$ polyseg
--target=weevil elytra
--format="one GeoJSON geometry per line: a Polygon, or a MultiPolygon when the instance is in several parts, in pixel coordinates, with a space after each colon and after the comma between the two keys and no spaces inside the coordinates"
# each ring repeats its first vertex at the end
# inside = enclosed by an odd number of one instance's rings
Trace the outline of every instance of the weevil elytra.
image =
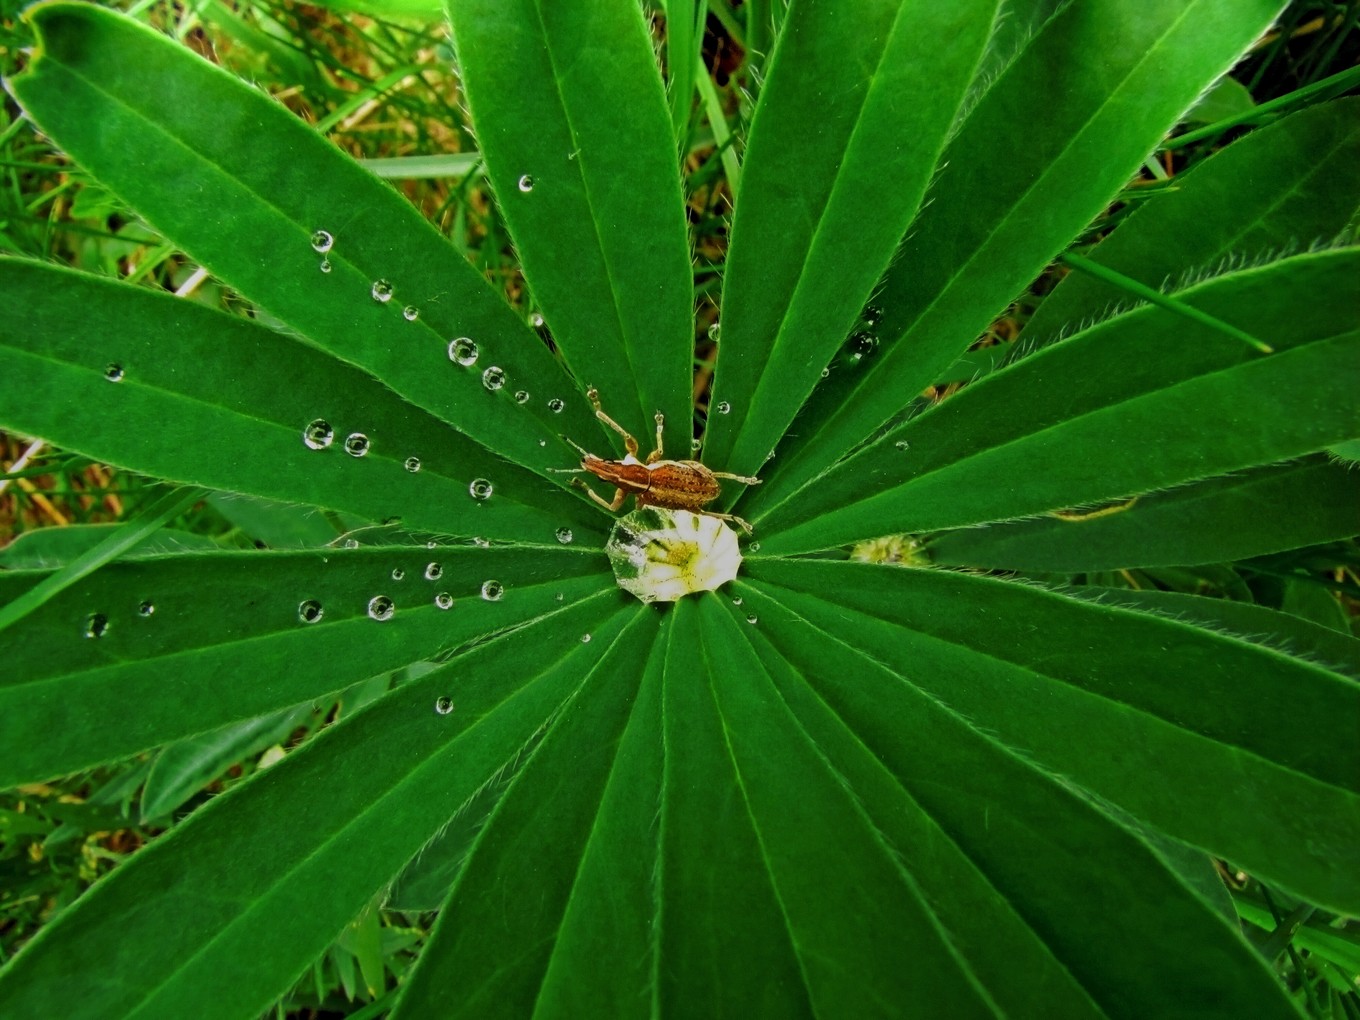
{"type": "Polygon", "coordinates": [[[628,494],[634,495],[638,507],[647,505],[670,509],[685,510],[734,523],[750,534],[753,528],[739,517],[705,509],[722,491],[718,480],[727,479],[749,484],[760,484],[759,478],[712,470],[698,461],[664,459],[664,416],[659,412],[655,415],[656,447],[643,462],[638,459],[639,445],[637,439],[604,412],[597,389],[590,387],[586,393],[597,418],[624,439],[626,456],[620,460],[600,458],[565,436],[561,437],[580,453],[582,458],[579,470],[593,475],[615,486],[613,501],[607,501],[581,479],[573,478],[572,484],[586,492],[594,502],[613,512],[620,511],[628,494]]]}

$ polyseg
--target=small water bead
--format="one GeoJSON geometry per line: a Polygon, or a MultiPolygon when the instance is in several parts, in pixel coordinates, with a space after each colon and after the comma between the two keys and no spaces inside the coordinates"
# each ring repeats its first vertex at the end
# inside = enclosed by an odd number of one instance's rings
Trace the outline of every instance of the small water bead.
{"type": "Polygon", "coordinates": [[[542,328],[546,324],[543,315],[539,312],[533,312],[529,318],[529,323],[533,328],[538,329],[542,328]]]}
{"type": "Polygon", "coordinates": [[[323,258],[319,264],[318,269],[324,274],[329,274],[332,270],[332,264],[328,258],[323,258]]]}
{"type": "Polygon", "coordinates": [[[392,599],[384,594],[371,598],[367,607],[367,615],[374,620],[381,622],[391,619],[395,611],[395,607],[392,599]]]}
{"type": "Polygon", "coordinates": [[[86,620],[84,634],[86,638],[95,639],[102,638],[107,632],[109,625],[108,617],[101,613],[93,613],[88,616],[86,620]]]}
{"type": "Polygon", "coordinates": [[[426,549],[435,549],[437,546],[437,542],[433,540],[429,540],[426,544],[426,549]]]}
{"type": "Polygon", "coordinates": [[[403,318],[407,321],[415,322],[419,317],[419,309],[412,305],[406,305],[402,311],[403,318]]]}
{"type": "Polygon", "coordinates": [[[435,706],[435,712],[441,716],[450,714],[454,708],[454,703],[451,697],[442,696],[436,699],[435,706]]]}
{"type": "Polygon", "coordinates": [[[757,616],[755,614],[747,616],[746,620],[749,624],[753,625],[757,624],[758,620],[757,616]]]}
{"type": "Polygon", "coordinates": [[[334,243],[333,235],[324,230],[315,230],[311,236],[311,247],[316,253],[324,254],[330,251],[334,243]]]}
{"type": "Polygon", "coordinates": [[[504,587],[502,583],[496,580],[486,580],[481,587],[481,597],[486,601],[493,602],[498,601],[503,597],[504,591],[504,587]]]}
{"type": "Polygon", "coordinates": [[[344,541],[344,548],[349,549],[357,549],[360,544],[357,539],[349,538],[344,541]]]}
{"type": "Polygon", "coordinates": [[[697,438],[691,438],[691,452],[694,454],[698,454],[702,448],[702,441],[697,438]]]}
{"type": "Polygon", "coordinates": [[[469,492],[473,499],[480,501],[484,501],[490,498],[494,490],[494,486],[489,480],[482,478],[477,478],[472,481],[469,486],[469,492]]]}
{"type": "Polygon", "coordinates": [[[847,348],[850,352],[851,360],[857,362],[869,354],[876,348],[878,341],[870,333],[860,332],[852,335],[847,342],[847,348]]]}
{"type": "Polygon", "coordinates": [[[505,385],[506,379],[506,375],[503,369],[497,366],[491,366],[486,369],[482,376],[482,384],[488,391],[493,392],[500,390],[505,385]]]}
{"type": "Polygon", "coordinates": [[[741,606],[743,603],[743,598],[740,596],[734,596],[731,601],[733,606],[741,606]]]}
{"type": "Polygon", "coordinates": [[[450,342],[448,348],[448,356],[450,360],[464,367],[470,367],[477,361],[479,354],[478,345],[468,337],[458,337],[450,342]]]}
{"type": "Polygon", "coordinates": [[[400,581],[404,579],[405,573],[404,569],[397,567],[392,570],[391,576],[394,581],[400,581]]]}
{"type": "Polygon", "coordinates": [[[821,378],[824,379],[828,378],[830,374],[830,368],[823,368],[821,372],[821,378]]]}
{"type": "Polygon", "coordinates": [[[364,457],[370,450],[370,441],[365,434],[356,432],[347,436],[344,442],[344,450],[350,455],[357,458],[364,457]]]}
{"type": "Polygon", "coordinates": [[[894,443],[895,448],[901,451],[905,451],[909,449],[910,445],[909,441],[905,440],[899,440],[894,443]]]}
{"type": "Polygon", "coordinates": [[[552,398],[547,402],[547,406],[550,411],[554,413],[561,413],[565,406],[564,401],[559,398],[552,398]]]}
{"type": "Polygon", "coordinates": [[[720,322],[715,321],[708,327],[707,334],[709,339],[715,343],[720,342],[721,330],[720,322]]]}
{"type": "MultiPolygon", "coordinates": [[[[433,581],[438,579],[442,576],[443,570],[442,565],[437,562],[431,562],[425,567],[424,574],[425,579],[433,581]]],[[[430,547],[434,547],[432,543],[430,547]]]]}
{"type": "Polygon", "coordinates": [[[111,382],[121,382],[124,378],[125,374],[122,366],[115,363],[110,363],[106,368],[104,374],[105,379],[111,382]]]}
{"type": "Polygon", "coordinates": [[[582,644],[589,643],[592,639],[592,635],[589,633],[583,633],[580,639],[582,644]]]}
{"type": "Polygon", "coordinates": [[[155,611],[155,603],[149,600],[140,603],[138,607],[138,614],[144,618],[152,616],[155,611]]]}
{"type": "Polygon", "coordinates": [[[538,445],[542,448],[546,448],[547,443],[546,439],[538,439],[538,445]]]}
{"type": "Polygon", "coordinates": [[[559,592],[554,595],[555,600],[560,602],[564,601],[564,593],[559,592]]]}
{"type": "Polygon", "coordinates": [[[522,405],[526,403],[530,400],[530,393],[526,390],[519,390],[515,392],[514,397],[515,402],[522,405]]]}
{"type": "Polygon", "coordinates": [[[482,548],[487,548],[490,546],[490,542],[486,539],[482,537],[473,537],[472,541],[474,546],[482,548]]]}
{"type": "Polygon", "coordinates": [[[386,303],[391,300],[394,292],[394,288],[390,281],[383,279],[379,279],[374,281],[371,287],[371,295],[374,300],[380,303],[386,303]]]}
{"type": "Polygon", "coordinates": [[[719,414],[726,415],[730,413],[732,408],[730,403],[727,401],[721,401],[716,405],[715,409],[719,414]]]}
{"type": "Polygon", "coordinates": [[[309,624],[318,622],[323,618],[324,612],[322,604],[314,599],[309,599],[300,603],[298,607],[298,617],[301,622],[309,624]]]}
{"type": "Polygon", "coordinates": [[[421,460],[417,457],[413,456],[407,458],[404,463],[405,470],[411,473],[416,473],[420,471],[421,467],[421,460]]]}
{"type": "Polygon", "coordinates": [[[574,535],[571,529],[564,527],[556,529],[555,535],[558,542],[565,545],[572,543],[574,539],[574,535]]]}
{"type": "Polygon", "coordinates": [[[304,443],[309,449],[316,450],[326,449],[332,444],[334,437],[334,431],[331,425],[323,419],[315,419],[304,428],[303,435],[304,443]]]}
{"type": "Polygon", "coordinates": [[[453,596],[447,592],[440,592],[434,596],[434,603],[436,607],[442,610],[447,610],[451,608],[454,602],[453,596]]]}
{"type": "Polygon", "coordinates": [[[523,193],[527,193],[533,190],[534,182],[532,176],[525,174],[519,178],[518,185],[518,189],[523,193]]]}

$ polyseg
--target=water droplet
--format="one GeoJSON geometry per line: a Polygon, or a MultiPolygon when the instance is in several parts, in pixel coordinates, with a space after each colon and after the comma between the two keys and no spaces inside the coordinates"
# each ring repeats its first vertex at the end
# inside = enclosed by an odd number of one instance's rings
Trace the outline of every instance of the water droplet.
{"type": "Polygon", "coordinates": [[[574,535],[571,529],[562,526],[555,531],[557,541],[563,545],[572,543],[574,539],[574,535]]]}
{"type": "Polygon", "coordinates": [[[821,372],[821,378],[824,379],[828,378],[830,374],[830,368],[823,368],[821,372]]]}
{"type": "Polygon", "coordinates": [[[458,337],[451,341],[448,348],[448,355],[451,360],[465,367],[473,365],[477,360],[479,353],[478,345],[468,337],[458,337]]]}
{"type": "Polygon", "coordinates": [[[140,603],[138,610],[139,615],[145,618],[153,615],[156,609],[154,602],[147,600],[140,603]]]}
{"type": "Polygon", "coordinates": [[[555,600],[560,602],[564,601],[564,593],[559,592],[554,595],[555,600]]]}
{"type": "Polygon", "coordinates": [[[442,696],[436,699],[435,706],[436,713],[442,716],[450,714],[454,708],[454,703],[451,697],[446,696],[442,696]]]}
{"type": "Polygon", "coordinates": [[[757,542],[752,542],[749,547],[749,551],[754,552],[758,552],[760,548],[760,544],[757,540],[757,542]]]}
{"type": "Polygon", "coordinates": [[[315,450],[321,450],[330,446],[334,437],[334,431],[331,425],[323,419],[315,419],[304,428],[303,437],[305,445],[309,448],[315,450]]]}
{"type": "Polygon", "coordinates": [[[545,448],[547,444],[547,440],[543,439],[538,440],[538,444],[541,448],[545,448]]]}
{"type": "Polygon", "coordinates": [[[405,575],[404,569],[397,567],[392,570],[391,576],[394,581],[401,581],[405,575]]]}
{"type": "Polygon", "coordinates": [[[421,467],[421,460],[417,457],[413,456],[407,458],[404,463],[405,470],[411,473],[416,473],[420,471],[421,467]]]}
{"type": "MultiPolygon", "coordinates": [[[[426,567],[424,571],[424,577],[428,580],[437,580],[442,576],[443,570],[442,565],[437,562],[430,562],[426,567]]],[[[433,548],[433,542],[429,547],[433,548]]]]}
{"type": "Polygon", "coordinates": [[[323,618],[324,611],[321,603],[314,599],[309,599],[300,603],[298,607],[298,616],[300,621],[307,624],[318,622],[323,618]]]}
{"type": "Polygon", "coordinates": [[[323,258],[320,262],[318,268],[324,274],[329,274],[332,270],[332,264],[328,258],[323,258]]]}
{"type": "Polygon", "coordinates": [[[124,378],[124,370],[121,365],[114,363],[110,363],[106,368],[104,374],[107,381],[114,382],[121,382],[124,378]]]}
{"type": "Polygon", "coordinates": [[[526,390],[519,390],[515,392],[514,397],[516,403],[521,405],[527,403],[530,399],[530,393],[526,390]]]}
{"type": "Polygon", "coordinates": [[[720,341],[721,330],[720,323],[716,321],[708,327],[707,334],[709,339],[716,343],[720,341]]]}
{"type": "Polygon", "coordinates": [[[545,322],[543,315],[539,312],[533,312],[529,318],[529,323],[533,328],[538,329],[542,328],[544,326],[545,322]]]}
{"type": "Polygon", "coordinates": [[[102,638],[107,632],[109,624],[107,616],[101,613],[93,613],[87,617],[84,631],[85,637],[95,639],[102,638]]]}
{"type": "Polygon", "coordinates": [[[719,414],[726,415],[730,413],[731,409],[731,404],[727,401],[722,401],[717,404],[715,409],[719,414]]]}
{"type": "Polygon", "coordinates": [[[357,539],[349,538],[344,541],[344,547],[347,549],[357,549],[360,544],[357,539]]]}
{"type": "Polygon", "coordinates": [[[475,546],[482,548],[487,548],[490,546],[490,542],[486,539],[482,537],[473,537],[472,541],[475,546]]]}
{"type": "Polygon", "coordinates": [[[702,441],[697,438],[691,438],[691,450],[692,454],[698,454],[702,448],[702,441]]]}
{"type": "Polygon", "coordinates": [[[318,253],[324,254],[330,251],[333,245],[334,241],[333,235],[327,231],[318,229],[311,234],[311,245],[313,250],[318,253]]]}
{"type": "Polygon", "coordinates": [[[370,441],[364,433],[352,433],[344,440],[344,450],[350,455],[357,458],[365,456],[370,449],[370,441]]]}
{"type": "Polygon", "coordinates": [[[846,346],[852,362],[857,362],[874,351],[878,343],[877,338],[866,332],[857,332],[850,337],[846,346]]]}
{"type": "Polygon", "coordinates": [[[592,639],[592,635],[589,633],[583,633],[580,640],[582,644],[589,643],[592,639]]]}
{"type": "Polygon", "coordinates": [[[758,621],[758,617],[753,614],[746,617],[746,621],[747,619],[748,624],[755,625],[758,621]]]}
{"type": "Polygon", "coordinates": [[[393,286],[387,279],[379,279],[374,281],[371,287],[371,295],[374,300],[380,303],[386,303],[391,300],[394,290],[393,286]]]}
{"type": "Polygon", "coordinates": [[[440,592],[434,596],[434,603],[440,610],[447,610],[451,608],[454,602],[453,596],[447,592],[440,592]]]}
{"type": "Polygon", "coordinates": [[[437,547],[437,543],[433,540],[429,540],[426,544],[426,549],[433,549],[437,547]]]}
{"type": "Polygon", "coordinates": [[[505,385],[506,377],[504,370],[497,366],[491,366],[486,369],[482,376],[482,384],[489,391],[494,392],[500,389],[505,385]]]}
{"type": "Polygon", "coordinates": [[[901,451],[905,451],[909,449],[910,445],[909,441],[905,440],[899,440],[894,443],[895,448],[901,451]]]}
{"type": "Polygon", "coordinates": [[[490,498],[494,490],[493,484],[489,480],[482,478],[477,478],[472,481],[469,486],[469,492],[473,499],[480,501],[484,501],[490,498]]]}
{"type": "Polygon", "coordinates": [[[486,580],[481,587],[481,596],[484,600],[492,602],[498,601],[503,597],[504,591],[504,587],[501,582],[494,580],[486,580]]]}
{"type": "Polygon", "coordinates": [[[740,596],[734,596],[731,601],[733,606],[741,606],[743,603],[743,598],[740,596]]]}
{"type": "Polygon", "coordinates": [[[374,620],[382,622],[391,619],[395,611],[393,600],[389,596],[379,595],[370,599],[367,608],[367,615],[374,620]]]}
{"type": "Polygon", "coordinates": [[[402,311],[403,318],[407,321],[416,321],[419,317],[419,309],[412,305],[406,305],[402,311]]]}
{"type": "Polygon", "coordinates": [[[534,182],[532,176],[525,174],[519,178],[518,184],[518,188],[522,193],[527,193],[533,190],[534,182]]]}
{"type": "Polygon", "coordinates": [[[552,398],[547,402],[547,406],[550,411],[554,413],[561,413],[566,405],[563,400],[559,398],[552,398]]]}

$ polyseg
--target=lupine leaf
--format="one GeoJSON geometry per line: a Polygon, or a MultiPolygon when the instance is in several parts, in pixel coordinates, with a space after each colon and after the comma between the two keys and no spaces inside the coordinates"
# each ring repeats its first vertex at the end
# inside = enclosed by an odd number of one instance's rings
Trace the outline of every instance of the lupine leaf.
{"type": "Polygon", "coordinates": [[[1102,210],[1205,86],[1237,59],[1282,6],[1277,0],[1160,0],[1132,5],[1115,0],[1063,6],[978,99],[943,156],[928,205],[914,223],[875,300],[884,313],[876,328],[881,346],[860,363],[833,372],[803,412],[816,429],[792,428],[777,474],[752,496],[750,513],[765,500],[776,502],[815,476],[903,408],[984,331],[990,321],[1102,210]]]}
{"type": "MultiPolygon", "coordinates": [[[[590,556],[567,550],[385,547],[381,549],[159,557],[111,566],[83,580],[35,612],[4,644],[10,657],[23,645],[26,667],[5,671],[0,682],[0,740],[9,750],[0,760],[0,785],[39,780],[333,693],[369,676],[430,657],[486,635],[560,609],[557,594],[575,601],[598,593],[604,585],[590,556]],[[370,599],[390,597],[396,611],[382,623],[368,616],[370,599]],[[498,602],[481,598],[481,585],[489,579],[503,583],[505,594],[498,602]],[[322,615],[314,623],[303,621],[303,604],[314,602],[322,615]],[[443,611],[434,602],[440,592],[453,596],[452,608],[443,611]],[[440,571],[435,581],[424,576],[432,562],[440,571]]],[[[41,574],[20,572],[0,575],[0,602],[29,587],[41,574]]]]}
{"type": "Polygon", "coordinates": [[[1307,661],[1167,618],[1078,600],[1018,584],[951,573],[854,564],[753,560],[751,577],[778,586],[777,601],[822,628],[853,632],[855,645],[1035,761],[1110,800],[1171,835],[1340,911],[1360,908],[1360,751],[1317,739],[1360,712],[1360,684],[1307,661]]]}
{"type": "Polygon", "coordinates": [[[639,5],[631,0],[599,0],[585,7],[542,0],[447,0],[461,74],[490,180],[555,342],[581,383],[597,385],[609,411],[625,428],[640,429],[658,411],[686,433],[690,419],[693,331],[693,282],[671,118],[639,5]]]}

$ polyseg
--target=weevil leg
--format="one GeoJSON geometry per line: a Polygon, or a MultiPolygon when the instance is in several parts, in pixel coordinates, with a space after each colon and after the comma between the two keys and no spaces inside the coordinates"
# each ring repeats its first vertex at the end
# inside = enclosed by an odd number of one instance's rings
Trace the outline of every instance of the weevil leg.
{"type": "Polygon", "coordinates": [[[747,535],[751,535],[754,531],[753,526],[743,519],[735,515],[704,510],[706,511],[701,511],[704,515],[725,521],[729,521],[742,529],[747,535]]]}
{"type": "Polygon", "coordinates": [[[606,500],[580,478],[573,478],[571,482],[572,486],[585,492],[595,503],[612,512],[616,512],[621,509],[626,498],[627,493],[621,488],[616,489],[614,498],[612,502],[606,500]]]}
{"type": "Polygon", "coordinates": [[[648,464],[654,463],[664,458],[663,433],[664,429],[664,415],[659,411],[655,414],[654,419],[656,426],[656,445],[654,451],[648,456],[647,461],[648,464]]]}
{"type": "Polygon", "coordinates": [[[639,450],[638,442],[632,435],[603,411],[597,388],[590,386],[587,391],[587,398],[590,402],[598,419],[612,429],[622,437],[628,454],[636,457],[639,450]]]}
{"type": "Polygon", "coordinates": [[[725,472],[716,472],[711,472],[715,478],[733,480],[752,485],[757,484],[761,484],[761,479],[754,477],[746,476],[725,472]]]}

